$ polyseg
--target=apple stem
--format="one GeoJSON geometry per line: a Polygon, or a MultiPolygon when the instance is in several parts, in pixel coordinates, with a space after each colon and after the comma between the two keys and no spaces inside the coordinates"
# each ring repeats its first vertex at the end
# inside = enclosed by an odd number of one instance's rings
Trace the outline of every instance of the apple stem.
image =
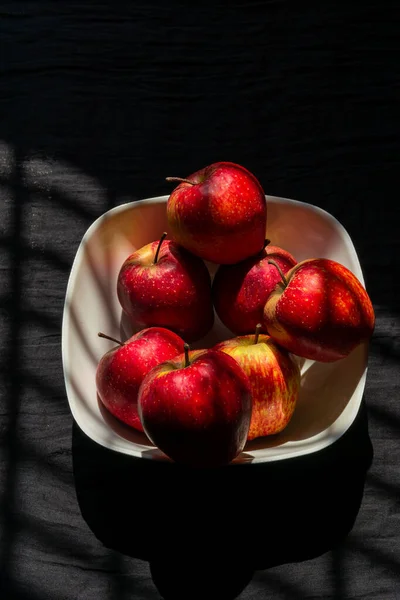
{"type": "Polygon", "coordinates": [[[182,183],[183,182],[188,183],[192,185],[195,185],[195,182],[185,178],[175,177],[166,177],[166,181],[173,182],[178,182],[182,183]]]}
{"type": "Polygon", "coordinates": [[[154,260],[154,264],[156,264],[158,259],[158,257],[161,247],[162,243],[166,237],[167,236],[167,232],[164,232],[161,237],[157,248],[154,260]]]}
{"type": "Polygon", "coordinates": [[[255,344],[259,343],[258,342],[258,341],[262,326],[262,324],[258,323],[256,326],[255,332],[254,343],[255,344]]]}
{"type": "Polygon", "coordinates": [[[277,269],[281,277],[283,284],[284,282],[285,288],[288,284],[288,281],[283,272],[281,268],[274,260],[270,259],[268,260],[268,264],[270,264],[274,265],[277,269]]]}
{"type": "Polygon", "coordinates": [[[113,341],[120,345],[120,346],[124,346],[125,344],[125,343],[113,337],[107,335],[101,332],[99,332],[98,335],[99,337],[107,339],[111,341],[113,341]]]}
{"type": "Polygon", "coordinates": [[[190,365],[189,354],[190,347],[189,344],[185,343],[184,346],[185,363],[185,367],[186,367],[190,365]]]}
{"type": "Polygon", "coordinates": [[[271,242],[271,240],[267,239],[265,239],[264,244],[264,248],[266,248],[271,242]]]}

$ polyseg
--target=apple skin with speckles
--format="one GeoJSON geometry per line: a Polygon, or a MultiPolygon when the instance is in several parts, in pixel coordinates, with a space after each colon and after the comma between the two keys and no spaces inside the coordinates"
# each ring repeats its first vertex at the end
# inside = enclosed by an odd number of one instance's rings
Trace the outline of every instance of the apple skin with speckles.
{"type": "Polygon", "coordinates": [[[137,411],[137,399],[139,388],[144,378],[151,369],[160,363],[175,357],[184,351],[184,341],[176,333],[164,328],[154,327],[144,329],[132,336],[126,341],[111,349],[102,356],[97,366],[96,373],[96,385],[99,398],[102,403],[111,414],[124,423],[142,432],[143,430],[137,411]]]}
{"type": "Polygon", "coordinates": [[[263,315],[264,307],[268,298],[281,278],[277,268],[268,261],[273,259],[285,273],[297,263],[294,257],[286,250],[280,247],[268,244],[266,239],[266,245],[260,253],[236,264],[219,266],[214,277],[212,285],[212,294],[214,307],[218,316],[223,324],[235,335],[246,335],[254,332],[258,323],[262,323],[262,332],[267,333],[267,329],[263,323],[263,315]]]}
{"type": "MultiPolygon", "coordinates": [[[[267,221],[267,206],[265,194],[259,181],[252,173],[242,166],[231,162],[216,162],[192,174],[180,183],[172,192],[167,201],[167,219],[172,239],[203,259],[218,264],[232,264],[243,260],[261,251],[264,244],[267,221]]],[[[166,178],[170,180],[179,180],[179,178],[166,178]]]]}
{"type": "Polygon", "coordinates": [[[310,258],[300,262],[285,274],[286,283],[282,280],[271,294],[264,308],[264,320],[270,336],[283,347],[297,356],[321,362],[333,362],[345,357],[360,344],[369,341],[373,333],[375,325],[375,315],[371,300],[365,288],[354,274],[341,263],[325,258],[310,258]]]}
{"type": "Polygon", "coordinates": [[[246,443],[251,417],[252,405],[250,385],[247,377],[236,361],[224,353],[209,349],[193,350],[188,353],[188,364],[184,354],[157,366],[144,379],[139,390],[138,403],[138,411],[145,432],[154,445],[173,461],[192,467],[207,468],[227,465],[241,453],[246,443]]]}
{"type": "Polygon", "coordinates": [[[270,336],[261,333],[260,335],[249,334],[225,340],[214,346],[214,350],[223,351],[236,360],[248,377],[251,385],[253,406],[252,415],[248,436],[249,441],[257,438],[276,434],[284,430],[292,418],[296,407],[300,389],[300,371],[297,361],[287,351],[276,344],[270,336]]]}
{"type": "Polygon", "coordinates": [[[214,324],[214,312],[211,296],[211,278],[204,261],[191,253],[173,241],[161,238],[161,240],[152,242],[137,250],[124,261],[118,274],[117,293],[119,301],[135,330],[156,326],[169,328],[182,337],[188,343],[196,341],[205,336],[214,324]],[[159,252],[155,262],[158,246],[159,252]]]}

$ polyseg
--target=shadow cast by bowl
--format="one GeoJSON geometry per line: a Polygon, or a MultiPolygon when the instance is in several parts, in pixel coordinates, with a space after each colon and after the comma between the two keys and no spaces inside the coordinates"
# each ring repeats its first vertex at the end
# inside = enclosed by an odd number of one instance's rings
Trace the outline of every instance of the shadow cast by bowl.
{"type": "MultiPolygon", "coordinates": [[[[333,444],[319,452],[292,459],[251,465],[244,463],[216,469],[190,469],[170,462],[136,458],[108,450],[89,439],[74,422],[72,439],[73,467],[77,498],[82,515],[94,535],[107,547],[129,556],[149,561],[151,565],[187,565],[202,564],[203,578],[207,577],[204,561],[204,547],[211,573],[216,566],[235,565],[231,571],[240,578],[251,570],[268,568],[283,563],[303,561],[317,556],[333,548],[345,538],[353,526],[362,500],[365,478],[374,456],[369,436],[366,409],[363,401],[358,415],[346,433],[333,444]]],[[[167,577],[170,570],[165,569],[160,571],[167,577]]]]}

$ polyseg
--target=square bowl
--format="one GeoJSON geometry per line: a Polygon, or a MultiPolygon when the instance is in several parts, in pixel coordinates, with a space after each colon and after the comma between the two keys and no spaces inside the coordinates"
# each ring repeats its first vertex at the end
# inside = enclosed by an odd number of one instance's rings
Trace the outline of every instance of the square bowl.
{"type": "MultiPolygon", "coordinates": [[[[117,298],[116,287],[119,270],[126,257],[144,245],[160,238],[162,231],[167,231],[166,209],[167,195],[125,204],[111,209],[96,220],[85,233],[77,251],[70,274],[65,299],[62,328],[62,358],[67,397],[73,418],[84,433],[95,442],[114,451],[144,459],[169,460],[160,450],[152,445],[145,435],[121,423],[104,409],[97,395],[95,377],[97,365],[103,354],[116,344],[97,337],[98,330],[125,341],[132,333],[117,298]]],[[[321,363],[309,360],[301,361],[301,390],[294,415],[285,429],[278,434],[261,438],[248,442],[244,450],[231,464],[247,464],[282,460],[319,451],[339,439],[352,424],[359,410],[366,381],[368,356],[368,343],[363,343],[345,358],[333,363],[321,363]]],[[[327,212],[310,204],[290,199],[266,196],[268,213],[266,237],[275,245],[285,248],[299,261],[308,258],[329,258],[341,263],[353,272],[364,286],[364,279],[357,254],[350,237],[340,222],[327,212]]],[[[219,341],[234,336],[215,315],[214,328],[191,348],[210,347],[219,341]]],[[[217,266],[206,262],[212,278],[217,266]]]]}

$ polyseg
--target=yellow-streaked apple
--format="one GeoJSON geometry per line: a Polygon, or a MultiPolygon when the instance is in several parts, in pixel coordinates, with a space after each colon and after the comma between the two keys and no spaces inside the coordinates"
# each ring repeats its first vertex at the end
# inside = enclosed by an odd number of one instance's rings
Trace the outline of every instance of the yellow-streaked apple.
{"type": "Polygon", "coordinates": [[[254,333],[242,336],[237,336],[220,342],[214,346],[215,350],[223,351],[236,360],[248,377],[251,385],[253,406],[252,415],[248,436],[249,441],[257,438],[276,434],[284,430],[293,416],[296,407],[300,389],[300,370],[297,361],[287,351],[276,344],[271,337],[260,332],[262,324],[258,324],[254,333]]]}

